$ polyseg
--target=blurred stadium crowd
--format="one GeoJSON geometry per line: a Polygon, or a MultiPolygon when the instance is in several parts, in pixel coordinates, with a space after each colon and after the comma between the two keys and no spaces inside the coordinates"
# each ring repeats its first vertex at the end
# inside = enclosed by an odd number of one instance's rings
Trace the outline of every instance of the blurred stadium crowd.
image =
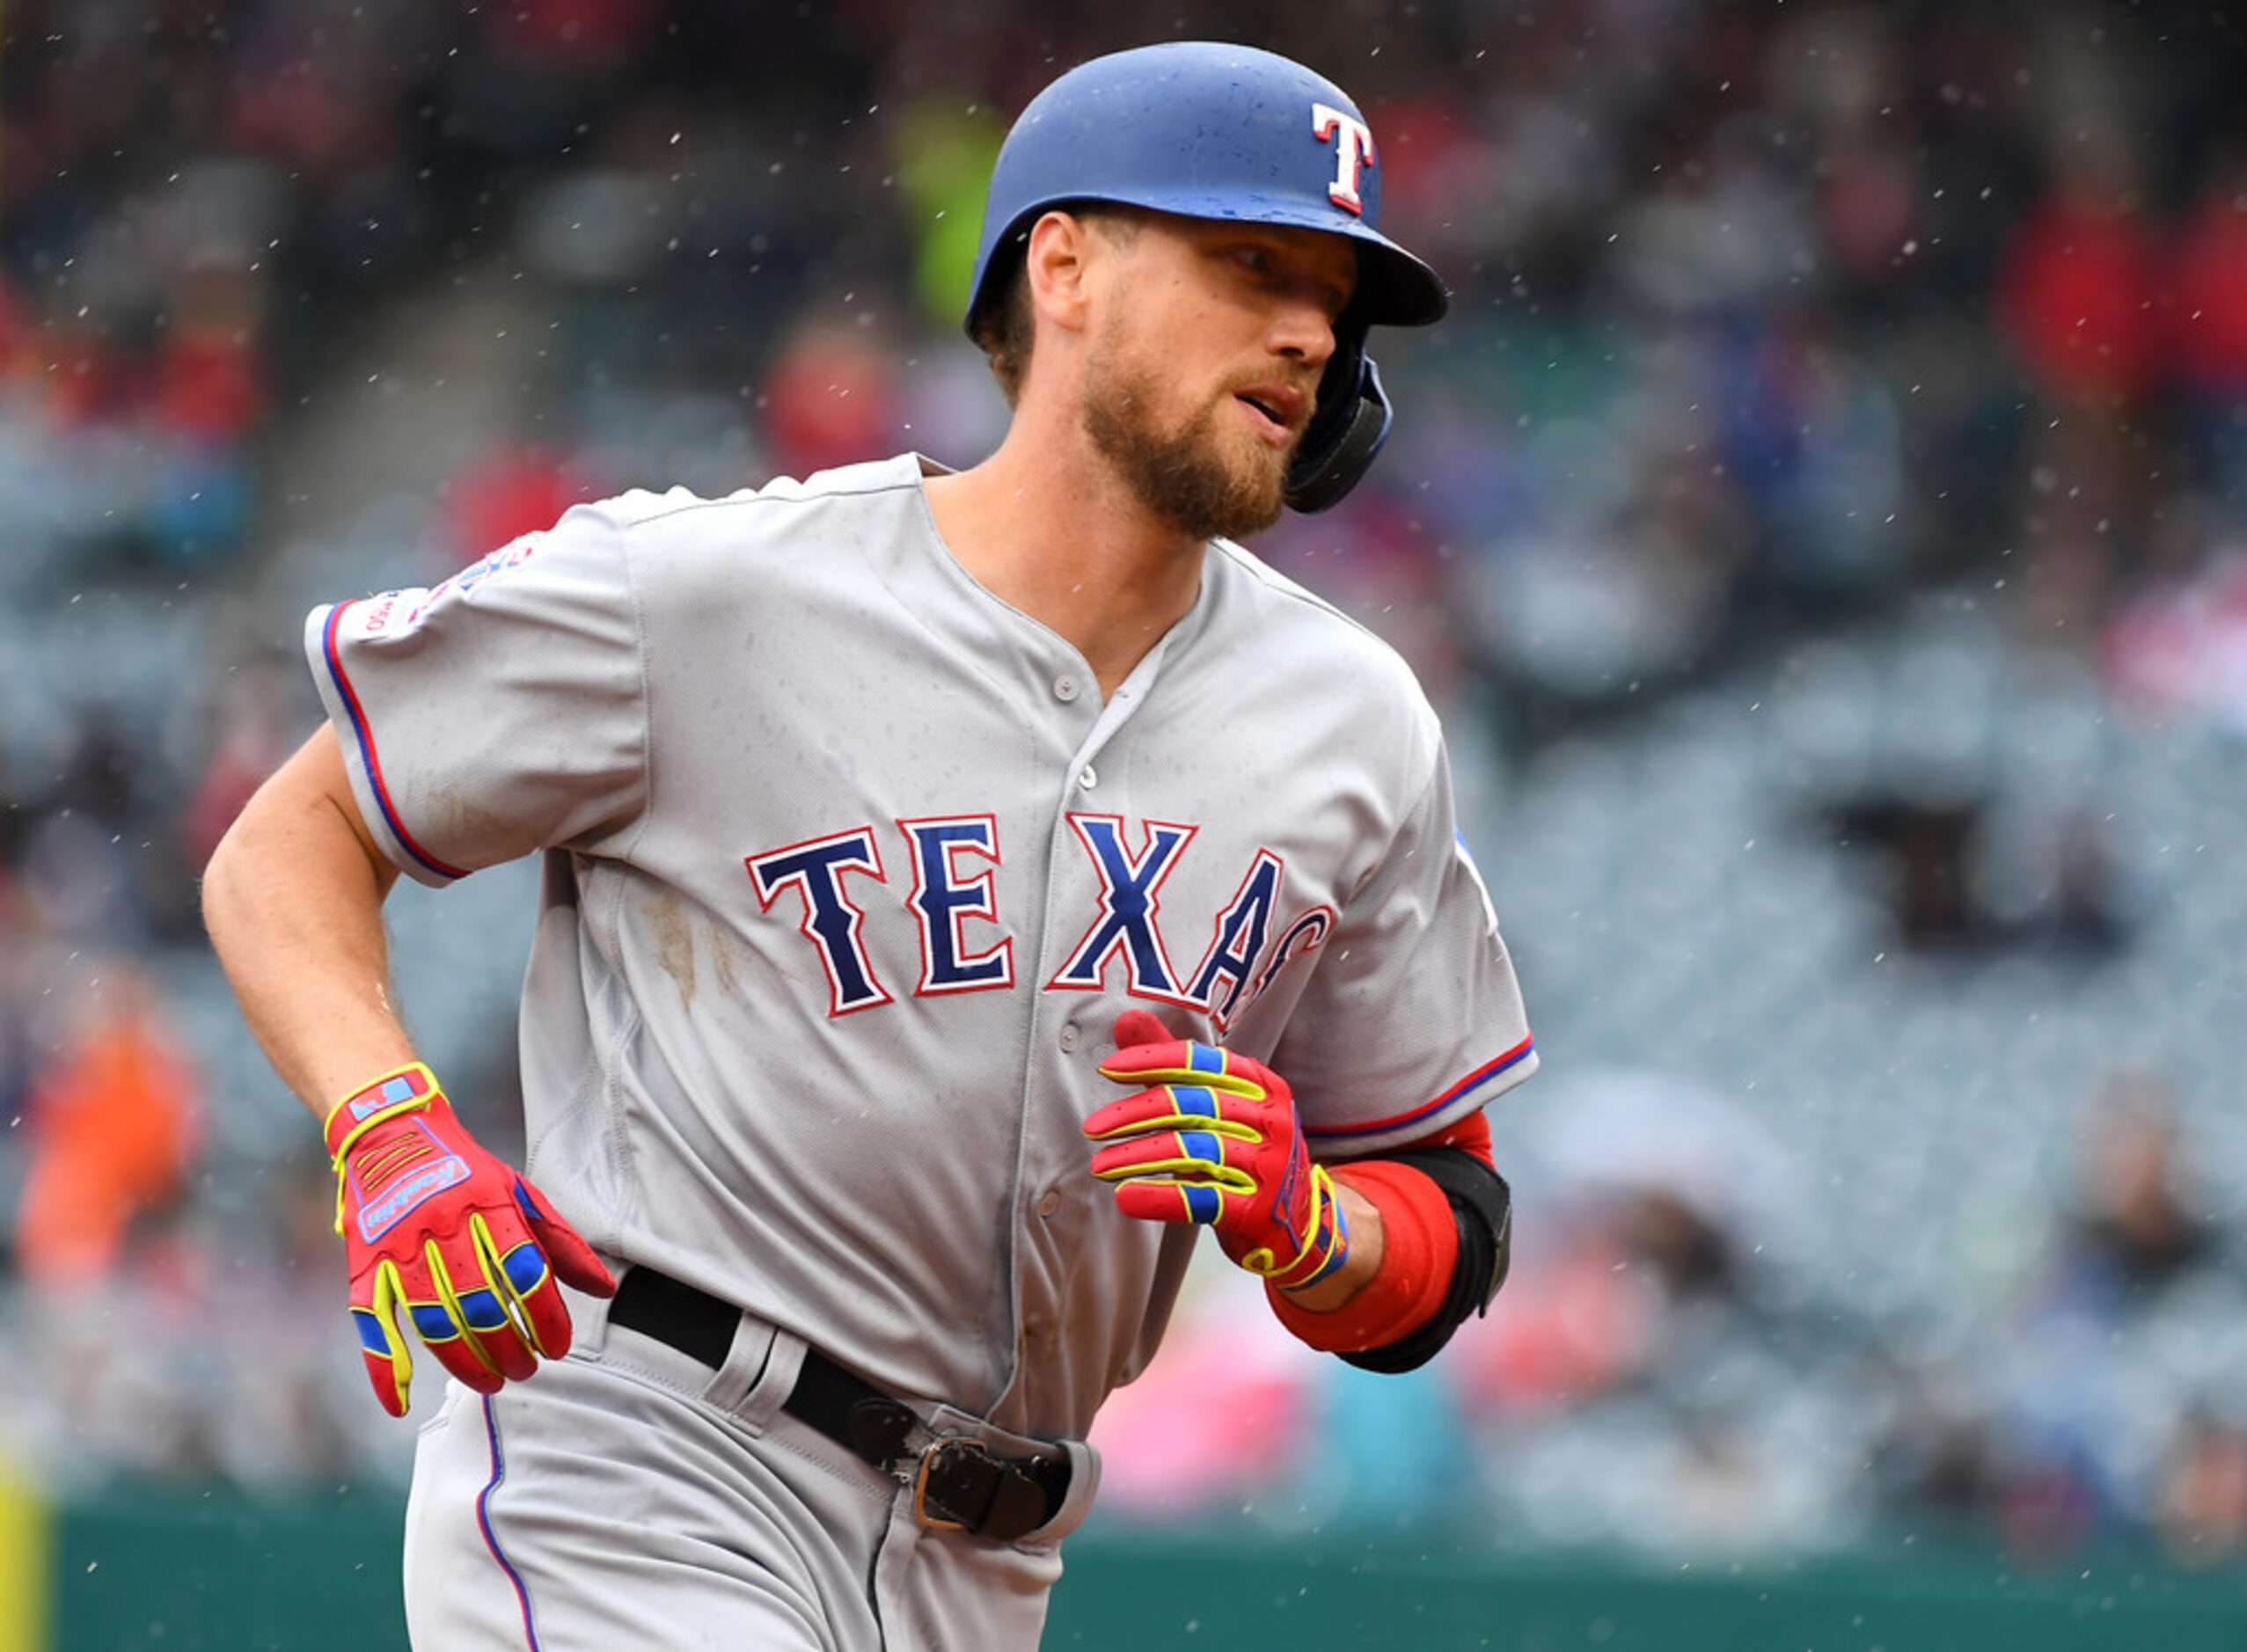
{"type": "MultiPolygon", "coordinates": [[[[1265,43],[1321,67],[1365,102],[1380,141],[1388,228],[1447,274],[1454,317],[1433,335],[1378,341],[1401,421],[1374,479],[1331,515],[1288,521],[1258,548],[1404,647],[1448,717],[1478,849],[1518,956],[1548,1071],[1493,1122],[1522,1207],[1515,1280],[1437,1368],[1380,1380],[1302,1355],[1216,1270],[1190,1291],[1164,1360],[1103,1419],[1112,1509],[1133,1517],[1475,1521],[1499,1539],[1759,1553],[1953,1533],[2053,1564],[2111,1539],[2208,1564],[2247,1553],[2247,1121],[2229,1088],[2242,1065],[2247,610],[2247,34],[2207,6],[1541,0],[1254,4],[1165,7],[1160,31],[1265,43]]],[[[587,496],[679,480],[709,493],[908,446],[964,464],[996,441],[1004,408],[956,325],[988,164],[1011,112],[1063,64],[1149,35],[1138,7],[622,0],[18,1],[0,20],[0,1451],[59,1485],[140,1473],[274,1483],[402,1473],[408,1444],[362,1393],[313,1131],[251,1049],[199,936],[195,874],[236,809],[317,714],[294,642],[312,599],[428,580],[587,496]]],[[[504,870],[397,910],[406,994],[434,1063],[503,1146],[527,886],[504,870]]]]}

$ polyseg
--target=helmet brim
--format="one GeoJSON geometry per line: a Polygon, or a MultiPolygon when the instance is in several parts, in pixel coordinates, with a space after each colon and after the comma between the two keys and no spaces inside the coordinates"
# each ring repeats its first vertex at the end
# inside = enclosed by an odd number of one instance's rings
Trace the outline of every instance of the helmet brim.
{"type": "Polygon", "coordinates": [[[969,313],[969,332],[995,292],[1003,270],[1012,267],[1012,254],[1043,214],[1084,205],[1115,204],[1211,222],[1233,222],[1305,229],[1349,238],[1359,251],[1359,283],[1345,314],[1358,325],[1427,326],[1442,319],[1448,311],[1449,293],[1431,266],[1378,231],[1353,223],[1337,223],[1334,214],[1307,212],[1293,201],[1237,194],[1203,196],[1176,194],[1112,192],[1095,195],[1062,196],[1036,203],[1019,213],[987,262],[969,313]]]}
{"type": "MultiPolygon", "coordinates": [[[[1205,212],[1184,212],[1183,216],[1224,220],[1236,219],[1341,235],[1355,243],[1359,252],[1360,280],[1347,313],[1365,325],[1424,326],[1440,321],[1448,311],[1448,293],[1432,267],[1387,237],[1360,224],[1337,223],[1332,215],[1304,212],[1295,202],[1251,199],[1224,203],[1226,209],[1205,212]]],[[[1182,211],[1179,207],[1163,207],[1160,210],[1182,211]]]]}

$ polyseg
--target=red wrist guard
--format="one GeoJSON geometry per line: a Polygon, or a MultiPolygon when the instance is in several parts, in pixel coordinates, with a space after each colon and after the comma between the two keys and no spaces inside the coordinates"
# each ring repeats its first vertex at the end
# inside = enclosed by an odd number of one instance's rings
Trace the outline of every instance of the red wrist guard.
{"type": "Polygon", "coordinates": [[[1459,1240],[1456,1221],[1447,1198],[1431,1178],[1410,1166],[1375,1159],[1333,1167],[1332,1180],[1356,1191],[1380,1211],[1384,1238],[1381,1267],[1341,1308],[1323,1312],[1307,1311],[1269,1284],[1267,1295],[1280,1322],[1300,1341],[1326,1352],[1353,1352],[1386,1346],[1413,1332],[1434,1315],[1446,1297],[1457,1261],[1459,1240]]]}
{"type": "MultiPolygon", "coordinates": [[[[1431,1178],[1410,1166],[1375,1159],[1334,1166],[1330,1175],[1373,1203],[1381,1215],[1385,1245],[1380,1269],[1339,1309],[1321,1313],[1303,1309],[1275,1289],[1267,1291],[1281,1323],[1301,1341],[1325,1352],[1356,1352],[1388,1346],[1424,1326],[1446,1301],[1459,1260],[1459,1228],[1448,1198],[1431,1178]]],[[[1449,1146],[1468,1152],[1487,1166],[1492,1160],[1491,1139],[1485,1115],[1478,1111],[1413,1147],[1449,1146]]]]}

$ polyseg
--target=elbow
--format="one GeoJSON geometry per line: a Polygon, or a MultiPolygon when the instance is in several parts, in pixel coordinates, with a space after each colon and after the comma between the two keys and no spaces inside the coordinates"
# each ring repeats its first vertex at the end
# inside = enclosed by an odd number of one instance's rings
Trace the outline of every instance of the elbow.
{"type": "Polygon", "coordinates": [[[259,788],[219,838],[202,871],[199,901],[206,933],[222,952],[228,942],[254,922],[261,885],[270,888],[272,869],[284,865],[303,848],[318,846],[308,843],[292,817],[304,807],[289,785],[286,768],[259,788]]]}
{"type": "Polygon", "coordinates": [[[257,804],[255,800],[227,829],[212,852],[201,876],[200,907],[205,930],[215,947],[220,947],[230,930],[231,918],[240,910],[244,892],[243,867],[254,857],[245,843],[257,830],[252,820],[257,804]]]}

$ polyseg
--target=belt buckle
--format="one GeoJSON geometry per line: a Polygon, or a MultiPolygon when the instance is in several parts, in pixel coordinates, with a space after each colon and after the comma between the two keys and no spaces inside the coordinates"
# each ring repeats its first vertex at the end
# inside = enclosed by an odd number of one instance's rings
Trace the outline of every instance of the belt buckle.
{"type": "Polygon", "coordinates": [[[929,1502],[929,1484],[933,1472],[942,1466],[949,1466],[953,1458],[978,1458],[995,1463],[992,1454],[977,1441],[949,1436],[936,1440],[922,1451],[913,1480],[913,1512],[916,1519],[924,1529],[970,1531],[970,1523],[948,1512],[933,1512],[943,1507],[929,1502]]]}

